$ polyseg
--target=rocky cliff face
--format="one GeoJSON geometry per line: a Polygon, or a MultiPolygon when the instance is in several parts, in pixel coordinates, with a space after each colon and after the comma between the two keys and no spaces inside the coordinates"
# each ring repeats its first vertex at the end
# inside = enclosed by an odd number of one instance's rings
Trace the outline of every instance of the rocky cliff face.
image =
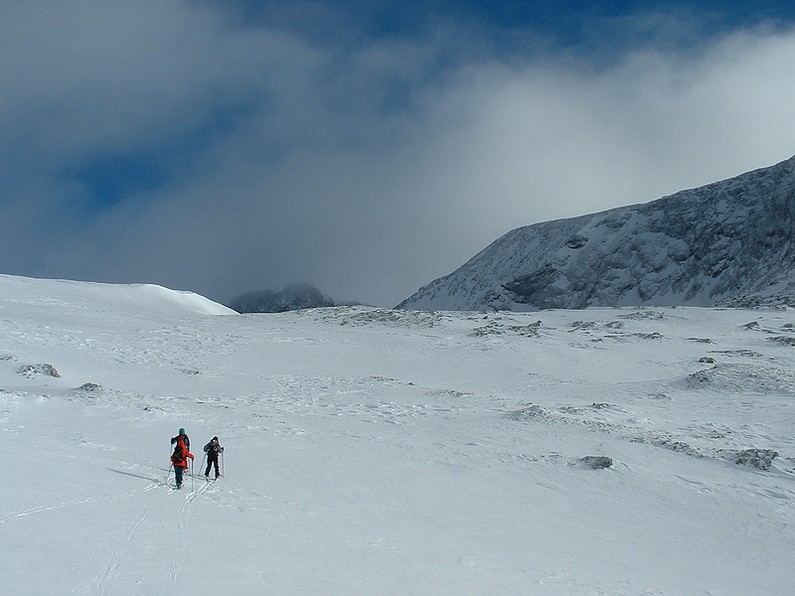
{"type": "Polygon", "coordinates": [[[591,306],[678,305],[707,306],[750,306],[760,304],[795,304],[795,157],[778,164],[696,189],[688,190],[648,203],[565,220],[554,221],[518,228],[504,235],[451,274],[435,280],[397,306],[406,309],[469,310],[534,310],[552,308],[582,308],[591,306]]]}

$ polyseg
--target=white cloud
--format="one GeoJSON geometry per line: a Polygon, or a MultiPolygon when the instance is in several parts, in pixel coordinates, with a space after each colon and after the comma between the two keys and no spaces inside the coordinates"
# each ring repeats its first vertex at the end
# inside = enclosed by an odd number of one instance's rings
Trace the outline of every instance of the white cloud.
{"type": "Polygon", "coordinates": [[[336,297],[394,305],[420,285],[452,270],[501,234],[517,226],[639,202],[771,164],[794,154],[795,123],[789,110],[795,103],[795,33],[763,30],[736,33],[700,47],[698,51],[640,49],[598,69],[573,57],[513,58],[509,64],[488,54],[475,58],[484,41],[443,30],[422,40],[372,42],[356,50],[321,48],[284,31],[244,27],[193,3],[129,5],[85,2],[60,14],[37,14],[34,4],[18,3],[12,25],[0,25],[0,71],[11,84],[0,107],[0,151],[21,165],[1,168],[0,229],[13,244],[0,264],[11,271],[121,281],[153,281],[226,299],[239,292],[305,280],[336,297]],[[160,150],[173,177],[164,187],[132,198],[92,219],[79,212],[80,190],[62,174],[91,155],[160,150]],[[237,120],[213,134],[197,134],[225,109],[243,108],[237,120]],[[11,197],[24,197],[28,211],[11,197]]]}

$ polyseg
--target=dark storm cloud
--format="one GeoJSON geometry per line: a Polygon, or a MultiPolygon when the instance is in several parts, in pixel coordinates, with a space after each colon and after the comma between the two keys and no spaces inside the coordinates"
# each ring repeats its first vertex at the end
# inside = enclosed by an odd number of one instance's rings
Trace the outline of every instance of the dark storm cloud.
{"type": "MultiPolygon", "coordinates": [[[[291,20],[290,13],[255,10],[256,3],[173,2],[125,3],[71,2],[68,9],[25,2],[12,3],[0,27],[0,73],[8,84],[0,100],[0,231],[4,236],[0,270],[10,273],[122,282],[144,281],[197,291],[222,302],[241,292],[308,280],[333,297],[393,305],[433,277],[447,273],[511,227],[641,202],[790,157],[795,126],[788,108],[795,104],[795,35],[786,28],[761,27],[724,33],[693,46],[656,40],[623,50],[607,60],[568,49],[552,52],[545,32],[535,37],[523,29],[523,44],[497,44],[474,28],[436,16],[404,34],[376,35],[378,27],[352,27],[328,4],[312,4],[316,13],[291,20]],[[525,50],[506,55],[506,48],[519,45],[525,50]]],[[[623,28],[652,29],[668,40],[664,14],[623,17],[623,28]]]]}

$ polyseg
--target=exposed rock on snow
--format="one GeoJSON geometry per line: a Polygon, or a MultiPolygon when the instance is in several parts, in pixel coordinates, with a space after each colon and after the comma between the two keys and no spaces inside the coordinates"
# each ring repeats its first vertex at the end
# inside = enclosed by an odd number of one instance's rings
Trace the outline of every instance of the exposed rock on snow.
{"type": "Polygon", "coordinates": [[[485,326],[474,329],[469,335],[473,337],[483,337],[493,335],[514,335],[530,337],[537,337],[543,324],[539,321],[535,322],[527,325],[516,326],[518,325],[505,326],[497,322],[492,322],[485,326]]]}
{"type": "Polygon", "coordinates": [[[653,438],[647,441],[640,437],[636,440],[639,442],[648,442],[654,445],[691,456],[700,458],[705,456],[703,453],[686,442],[669,437],[661,438],[653,438]]]}
{"type": "MultiPolygon", "coordinates": [[[[676,434],[647,429],[642,421],[624,417],[625,410],[612,404],[601,402],[595,402],[588,406],[564,405],[554,408],[531,403],[521,408],[506,413],[507,418],[518,422],[574,425],[580,426],[585,430],[603,433],[616,437],[622,437],[633,442],[652,445],[697,459],[707,458],[720,461],[726,461],[766,471],[770,469],[774,460],[780,453],[770,449],[749,448],[740,450],[711,445],[717,440],[724,444],[736,433],[732,429],[713,425],[709,423],[678,429],[676,434]]],[[[583,467],[607,467],[612,464],[611,458],[598,459],[604,456],[586,456],[576,461],[575,465],[583,467]]]]}
{"type": "Polygon", "coordinates": [[[779,456],[778,452],[768,449],[746,449],[737,454],[735,461],[738,465],[745,465],[764,470],[769,470],[774,459],[779,456]]]}
{"type": "Polygon", "coordinates": [[[530,404],[524,407],[507,413],[508,417],[513,420],[518,421],[537,419],[548,419],[552,417],[551,411],[537,404],[530,404]]]}
{"type": "Polygon", "coordinates": [[[392,326],[419,328],[431,328],[437,326],[442,321],[442,315],[436,312],[428,311],[406,311],[383,308],[356,306],[342,306],[318,310],[314,310],[298,313],[304,316],[309,316],[317,320],[326,320],[335,321],[344,326],[349,325],[354,327],[370,325],[374,323],[392,326]]]}
{"type": "Polygon", "coordinates": [[[592,469],[604,469],[613,466],[613,461],[610,457],[602,456],[585,456],[579,460],[579,464],[583,467],[586,467],[592,469]]]}
{"type": "Polygon", "coordinates": [[[58,370],[52,365],[44,363],[45,364],[26,365],[19,367],[17,372],[22,375],[31,378],[37,375],[43,375],[57,378],[61,376],[58,370]]]}
{"type": "Polygon", "coordinates": [[[795,374],[780,367],[759,364],[737,363],[720,363],[708,369],[704,369],[690,374],[687,379],[687,386],[692,389],[709,389],[731,393],[766,393],[772,391],[795,395],[795,374]]]}
{"type": "Polygon", "coordinates": [[[102,386],[96,383],[91,382],[87,382],[76,389],[78,390],[88,392],[97,392],[101,390],[102,386]]]}
{"type": "Polygon", "coordinates": [[[795,305],[795,157],[776,165],[647,203],[574,218],[536,224],[509,231],[451,274],[432,281],[397,306],[406,309],[477,310],[526,310],[583,308],[592,306],[673,305],[756,307],[762,305],[795,305]]]}

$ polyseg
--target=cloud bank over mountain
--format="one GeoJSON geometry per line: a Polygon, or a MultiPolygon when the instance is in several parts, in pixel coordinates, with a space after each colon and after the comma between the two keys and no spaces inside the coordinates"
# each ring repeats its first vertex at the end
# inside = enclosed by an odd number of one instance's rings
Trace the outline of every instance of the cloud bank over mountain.
{"type": "Polygon", "coordinates": [[[785,22],[742,21],[708,36],[700,26],[707,16],[678,11],[597,15],[591,24],[596,35],[565,44],[563,34],[496,20],[488,26],[466,14],[434,11],[410,27],[380,4],[353,19],[336,4],[295,6],[196,2],[113,4],[88,0],[48,11],[27,2],[10,2],[0,28],[0,70],[7,89],[0,103],[0,228],[4,240],[0,272],[116,282],[146,282],[195,291],[223,303],[251,287],[280,287],[304,279],[338,298],[391,306],[430,279],[443,275],[497,236],[518,226],[638,203],[780,161],[791,155],[795,128],[789,109],[795,102],[795,31],[785,22]]]}

